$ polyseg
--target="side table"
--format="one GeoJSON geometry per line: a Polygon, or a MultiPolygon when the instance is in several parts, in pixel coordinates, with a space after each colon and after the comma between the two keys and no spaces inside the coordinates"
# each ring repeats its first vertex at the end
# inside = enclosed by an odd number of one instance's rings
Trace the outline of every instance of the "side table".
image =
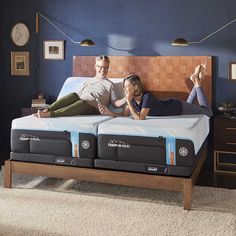
{"type": "Polygon", "coordinates": [[[214,119],[214,173],[231,174],[236,175],[236,119],[232,118],[216,117],[214,119]],[[224,158],[221,157],[225,154],[224,158]],[[229,157],[230,154],[230,159],[229,157]]]}

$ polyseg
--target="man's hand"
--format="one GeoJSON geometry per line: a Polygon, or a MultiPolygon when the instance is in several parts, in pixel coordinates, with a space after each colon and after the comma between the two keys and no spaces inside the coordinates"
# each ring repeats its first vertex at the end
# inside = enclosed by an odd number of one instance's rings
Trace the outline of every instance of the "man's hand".
{"type": "Polygon", "coordinates": [[[103,115],[110,115],[111,117],[111,111],[105,106],[101,104],[98,104],[98,108],[100,113],[103,115]]]}

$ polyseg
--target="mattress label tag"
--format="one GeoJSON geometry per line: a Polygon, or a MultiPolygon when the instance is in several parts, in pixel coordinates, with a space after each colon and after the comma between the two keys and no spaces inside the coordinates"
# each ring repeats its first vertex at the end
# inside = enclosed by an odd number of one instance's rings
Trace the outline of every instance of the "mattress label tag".
{"type": "Polygon", "coordinates": [[[167,138],[166,139],[166,164],[169,165],[176,165],[176,139],[171,137],[167,138]]]}
{"type": "Polygon", "coordinates": [[[71,131],[70,134],[70,138],[72,145],[72,157],[79,157],[79,133],[74,131],[71,131]]]}

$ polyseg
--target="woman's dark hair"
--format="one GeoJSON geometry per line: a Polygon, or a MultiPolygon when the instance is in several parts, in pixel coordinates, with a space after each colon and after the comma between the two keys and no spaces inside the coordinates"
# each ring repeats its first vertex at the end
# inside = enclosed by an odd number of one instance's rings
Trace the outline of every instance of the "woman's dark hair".
{"type": "Polygon", "coordinates": [[[143,87],[139,76],[135,74],[132,74],[124,78],[123,83],[123,88],[124,86],[125,81],[129,81],[133,86],[136,86],[136,89],[134,94],[135,96],[139,96],[141,95],[143,91],[143,87]]]}

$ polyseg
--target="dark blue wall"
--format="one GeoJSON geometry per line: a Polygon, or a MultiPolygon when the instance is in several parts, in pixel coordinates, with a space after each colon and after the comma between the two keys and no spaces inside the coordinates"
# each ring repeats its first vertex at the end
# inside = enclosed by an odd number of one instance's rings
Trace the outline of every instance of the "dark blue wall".
{"type": "Polygon", "coordinates": [[[101,54],[114,55],[209,55],[214,56],[214,78],[213,82],[214,92],[213,100],[215,105],[225,100],[236,102],[236,83],[228,81],[228,61],[236,61],[236,22],[201,44],[184,47],[173,47],[169,44],[174,39],[181,36],[193,41],[199,40],[236,17],[235,11],[236,7],[236,0],[228,0],[227,4],[222,0],[121,0],[114,1],[108,0],[46,0],[29,1],[25,0],[18,1],[14,0],[10,1],[3,0],[0,25],[1,75],[1,87],[5,90],[0,94],[5,116],[1,117],[4,125],[3,136],[8,146],[9,131],[12,119],[20,115],[20,108],[30,106],[30,100],[39,91],[43,91],[50,101],[55,99],[64,81],[71,73],[73,55],[97,55],[101,54]],[[96,43],[96,47],[80,47],[66,40],[66,49],[65,60],[60,61],[43,60],[43,40],[66,39],[41,18],[40,23],[40,34],[36,35],[34,30],[35,26],[35,11],[40,11],[48,16],[62,29],[75,40],[80,40],[84,38],[92,38],[96,43]],[[11,50],[30,50],[30,61],[31,73],[30,77],[10,77],[10,54],[11,50]],[[23,20],[30,28],[31,35],[29,44],[22,48],[17,47],[12,44],[9,37],[10,29],[14,23],[23,20]]]}
{"type": "MultiPolygon", "coordinates": [[[[3,101],[3,79],[4,81],[3,74],[3,60],[4,62],[3,53],[3,44],[2,46],[3,38],[3,33],[0,29],[0,66],[0,99],[1,99],[0,101],[3,101]]],[[[3,135],[4,129],[3,131],[3,127],[1,124],[0,131],[0,149],[3,145],[3,135]]],[[[0,123],[3,124],[3,102],[0,102],[0,115],[1,113],[0,119],[0,123]]],[[[0,22],[3,22],[3,8],[0,8],[0,22]]],[[[1,157],[0,159],[0,166],[1,164],[1,157]]],[[[1,166],[0,168],[1,170],[1,166]]]]}
{"type": "Polygon", "coordinates": [[[34,22],[35,6],[31,1],[4,1],[1,7],[2,9],[2,13],[1,15],[2,19],[0,25],[2,37],[0,43],[2,47],[1,56],[3,58],[3,62],[1,64],[1,77],[2,83],[1,104],[3,111],[1,115],[3,130],[2,137],[4,146],[7,147],[9,146],[9,137],[11,121],[14,118],[20,116],[21,107],[29,106],[31,102],[31,99],[34,95],[36,90],[37,74],[37,65],[38,61],[36,39],[35,35],[33,31],[35,23],[34,22]],[[11,51],[30,51],[30,77],[15,76],[11,76],[10,69],[10,56],[11,51]],[[11,28],[15,23],[20,21],[23,21],[29,26],[30,30],[30,41],[26,46],[22,47],[17,47],[11,42],[10,35],[11,28]]]}

